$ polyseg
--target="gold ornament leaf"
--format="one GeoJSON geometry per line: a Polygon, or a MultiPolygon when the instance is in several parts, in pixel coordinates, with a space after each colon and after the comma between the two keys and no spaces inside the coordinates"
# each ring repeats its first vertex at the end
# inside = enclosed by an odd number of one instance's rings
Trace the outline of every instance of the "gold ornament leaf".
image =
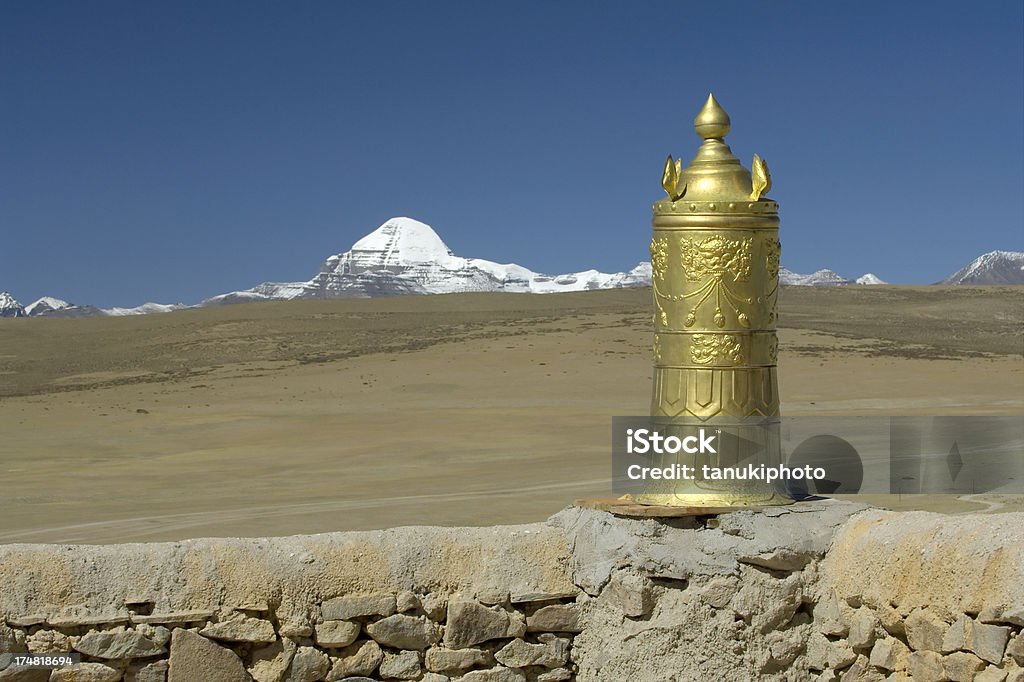
{"type": "Polygon", "coordinates": [[[755,154],[753,158],[752,167],[752,192],[750,196],[751,200],[756,201],[769,192],[772,186],[771,176],[766,161],[755,154]]]}
{"type": "Polygon", "coordinates": [[[663,188],[671,200],[673,197],[678,179],[678,174],[677,167],[674,163],[671,155],[668,155],[664,168],[661,183],[663,188]]]}
{"type": "Polygon", "coordinates": [[[677,201],[685,194],[686,186],[683,182],[681,159],[673,161],[673,157],[669,155],[666,160],[662,178],[662,186],[671,201],[677,201]]]}

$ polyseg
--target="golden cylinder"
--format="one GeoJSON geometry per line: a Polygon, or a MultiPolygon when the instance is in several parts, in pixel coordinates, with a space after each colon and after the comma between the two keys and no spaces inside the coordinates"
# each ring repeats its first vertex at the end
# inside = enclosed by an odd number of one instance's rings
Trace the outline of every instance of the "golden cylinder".
{"type": "MultiPolygon", "coordinates": [[[[651,415],[662,431],[701,425],[726,426],[741,439],[761,440],[760,462],[771,465],[782,461],[777,427],[750,427],[749,417],[777,417],[779,413],[776,328],[780,255],[778,203],[760,196],[771,187],[766,163],[755,155],[753,175],[739,163],[723,140],[729,129],[728,117],[711,95],[694,124],[705,141],[686,171],[669,157],[662,183],[669,196],[654,205],[651,251],[654,319],[654,376],[651,415]]],[[[679,506],[746,506],[790,503],[791,499],[772,484],[753,481],[654,481],[633,499],[639,503],[679,506]]],[[[734,466],[729,457],[743,458],[741,453],[720,451],[713,466],[734,466]]],[[[682,457],[671,463],[695,463],[682,457]]]]}

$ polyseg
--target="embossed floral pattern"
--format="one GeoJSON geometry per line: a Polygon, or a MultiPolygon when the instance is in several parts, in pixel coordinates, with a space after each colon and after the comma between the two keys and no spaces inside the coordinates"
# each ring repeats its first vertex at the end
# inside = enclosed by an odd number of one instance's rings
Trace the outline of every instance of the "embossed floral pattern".
{"type": "Polygon", "coordinates": [[[720,359],[735,365],[740,365],[744,362],[741,338],[735,336],[722,334],[694,334],[691,340],[691,358],[694,363],[704,365],[714,363],[720,359]]]}

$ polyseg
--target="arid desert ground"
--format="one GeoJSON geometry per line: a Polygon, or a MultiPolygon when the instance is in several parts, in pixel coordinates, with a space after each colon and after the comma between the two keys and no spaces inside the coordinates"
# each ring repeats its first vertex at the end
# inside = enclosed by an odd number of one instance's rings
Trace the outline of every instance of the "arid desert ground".
{"type": "MultiPolygon", "coordinates": [[[[168,540],[207,536],[270,536],[421,524],[476,525],[539,521],[581,496],[609,497],[611,416],[646,413],[651,377],[650,289],[550,295],[483,294],[249,304],[128,318],[0,319],[0,542],[87,543],[168,540]]],[[[780,389],[784,414],[1023,415],[1024,407],[1024,290],[1020,287],[895,287],[785,288],[780,315],[780,389]]],[[[898,504],[947,511],[1023,509],[1020,498],[905,496],[898,504]]],[[[882,496],[865,501],[892,507],[897,501],[882,496]]]]}

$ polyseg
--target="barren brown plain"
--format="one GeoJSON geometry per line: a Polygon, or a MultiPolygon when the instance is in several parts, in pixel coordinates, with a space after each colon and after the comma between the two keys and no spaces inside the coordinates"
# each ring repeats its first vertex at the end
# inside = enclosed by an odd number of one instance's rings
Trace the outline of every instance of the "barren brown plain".
{"type": "MultiPolygon", "coordinates": [[[[476,525],[539,521],[580,497],[609,497],[611,416],[644,414],[649,407],[652,332],[649,288],[548,295],[482,294],[249,304],[126,318],[0,319],[0,542],[78,543],[172,540],[199,536],[272,536],[421,524],[476,525]]],[[[780,391],[785,415],[1024,415],[1024,290],[1020,287],[787,287],[780,302],[780,391]]],[[[877,496],[870,503],[953,512],[1024,509],[1018,497],[877,496]]]]}

